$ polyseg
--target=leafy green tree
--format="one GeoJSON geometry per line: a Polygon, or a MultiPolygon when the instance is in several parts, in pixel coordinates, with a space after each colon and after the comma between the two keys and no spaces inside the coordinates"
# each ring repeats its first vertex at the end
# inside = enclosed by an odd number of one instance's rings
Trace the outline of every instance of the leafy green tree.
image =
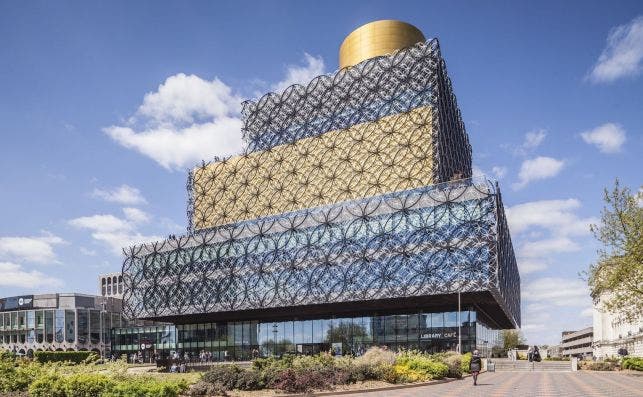
{"type": "Polygon", "coordinates": [[[597,225],[591,225],[591,231],[603,246],[599,251],[599,258],[597,262],[590,266],[588,281],[592,297],[596,300],[601,299],[605,309],[617,316],[621,320],[631,321],[637,319],[643,312],[643,186],[635,195],[626,187],[621,187],[618,178],[612,191],[605,189],[604,194],[605,206],[601,214],[601,222],[597,225]]]}
{"type": "Polygon", "coordinates": [[[501,330],[501,336],[504,350],[507,351],[515,348],[520,345],[524,345],[526,341],[521,332],[517,330],[501,330]]]}

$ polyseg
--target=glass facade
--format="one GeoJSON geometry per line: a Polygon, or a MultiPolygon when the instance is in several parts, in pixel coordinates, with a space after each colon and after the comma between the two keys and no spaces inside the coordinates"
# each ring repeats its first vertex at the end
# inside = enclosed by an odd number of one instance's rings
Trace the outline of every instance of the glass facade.
{"type": "Polygon", "coordinates": [[[103,342],[108,350],[110,346],[110,327],[122,327],[121,315],[116,313],[103,312],[91,309],[36,309],[6,312],[0,312],[0,348],[11,350],[15,347],[16,351],[25,353],[29,350],[82,349],[95,349],[103,342]],[[11,344],[18,344],[17,346],[8,346],[11,344]]]}
{"type": "Polygon", "coordinates": [[[485,337],[489,348],[498,343],[499,330],[493,330],[476,320],[476,311],[461,311],[458,322],[458,312],[398,314],[375,316],[276,321],[247,321],[121,328],[112,330],[112,351],[118,354],[128,354],[140,351],[145,354],[155,352],[163,358],[174,352],[189,353],[195,358],[202,351],[212,352],[214,360],[249,360],[254,357],[279,356],[286,354],[314,354],[331,351],[343,355],[360,355],[373,345],[386,346],[391,350],[408,349],[417,349],[428,352],[457,350],[459,325],[461,334],[463,352],[473,351],[482,341],[478,340],[479,336],[485,337]]]}

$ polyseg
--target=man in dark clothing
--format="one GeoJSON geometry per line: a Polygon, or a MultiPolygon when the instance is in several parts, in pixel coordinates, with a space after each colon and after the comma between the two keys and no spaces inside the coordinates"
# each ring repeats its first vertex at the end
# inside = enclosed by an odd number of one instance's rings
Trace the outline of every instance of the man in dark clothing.
{"type": "Polygon", "coordinates": [[[474,384],[474,386],[477,385],[477,378],[479,373],[481,369],[481,358],[479,354],[478,350],[474,350],[470,363],[469,369],[473,376],[474,384]]]}

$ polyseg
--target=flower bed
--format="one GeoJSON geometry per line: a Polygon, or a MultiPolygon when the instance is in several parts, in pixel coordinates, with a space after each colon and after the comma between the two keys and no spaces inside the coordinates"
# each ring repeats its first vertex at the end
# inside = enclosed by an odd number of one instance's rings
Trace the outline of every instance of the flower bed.
{"type": "Polygon", "coordinates": [[[377,347],[373,347],[360,357],[333,357],[327,354],[322,354],[315,356],[285,356],[281,359],[272,358],[256,359],[251,369],[243,369],[232,365],[218,366],[205,373],[201,381],[194,385],[189,392],[191,396],[202,396],[223,394],[232,390],[242,390],[246,391],[268,389],[291,393],[302,393],[314,390],[330,390],[361,382],[374,381],[387,382],[388,384],[417,382],[441,379],[447,377],[460,378],[464,372],[468,372],[469,355],[460,355],[455,353],[425,354],[415,351],[405,351],[397,353],[377,347]]]}

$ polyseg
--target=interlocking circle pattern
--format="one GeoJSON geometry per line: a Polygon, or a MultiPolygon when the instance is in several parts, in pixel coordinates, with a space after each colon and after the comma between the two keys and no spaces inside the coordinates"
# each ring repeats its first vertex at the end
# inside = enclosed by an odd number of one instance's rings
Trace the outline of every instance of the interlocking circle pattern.
{"type": "Polygon", "coordinates": [[[140,318],[304,305],[478,291],[492,291],[509,319],[515,323],[519,322],[519,277],[498,193],[493,185],[484,181],[468,181],[442,184],[248,221],[220,227],[182,238],[128,248],[123,269],[127,288],[125,311],[131,318],[140,318]]]}

